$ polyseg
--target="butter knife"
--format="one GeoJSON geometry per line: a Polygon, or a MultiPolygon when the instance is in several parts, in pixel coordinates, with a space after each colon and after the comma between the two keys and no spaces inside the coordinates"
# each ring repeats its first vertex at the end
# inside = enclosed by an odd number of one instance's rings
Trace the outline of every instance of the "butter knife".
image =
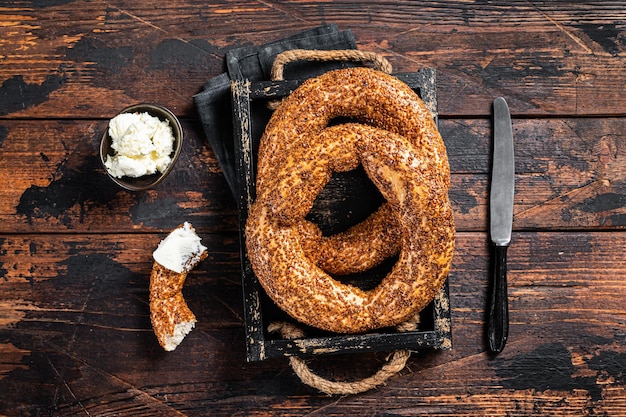
{"type": "Polygon", "coordinates": [[[490,220],[490,236],[493,248],[492,271],[492,290],[490,295],[487,332],[489,348],[494,354],[502,351],[507,341],[509,326],[507,277],[507,250],[511,240],[513,215],[515,172],[514,161],[514,152],[511,120],[508,106],[504,98],[500,97],[493,102],[494,120],[494,134],[492,171],[489,206],[490,220]]]}

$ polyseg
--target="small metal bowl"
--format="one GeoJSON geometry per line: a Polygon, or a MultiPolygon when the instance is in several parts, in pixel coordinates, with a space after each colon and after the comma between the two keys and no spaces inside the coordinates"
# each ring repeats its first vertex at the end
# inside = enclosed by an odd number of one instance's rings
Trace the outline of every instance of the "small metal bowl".
{"type": "Polygon", "coordinates": [[[172,112],[164,107],[154,104],[142,103],[130,106],[122,110],[119,114],[126,113],[147,113],[164,121],[168,121],[174,137],[173,150],[171,157],[171,161],[166,170],[162,173],[156,173],[135,178],[126,176],[117,178],[110,174],[105,165],[107,155],[114,156],[114,151],[111,147],[112,140],[109,134],[108,124],[102,138],[100,148],[100,158],[104,169],[108,176],[117,184],[123,188],[132,191],[137,191],[149,189],[154,187],[166,178],[172,169],[180,154],[182,148],[183,138],[183,130],[179,120],[172,112]]]}

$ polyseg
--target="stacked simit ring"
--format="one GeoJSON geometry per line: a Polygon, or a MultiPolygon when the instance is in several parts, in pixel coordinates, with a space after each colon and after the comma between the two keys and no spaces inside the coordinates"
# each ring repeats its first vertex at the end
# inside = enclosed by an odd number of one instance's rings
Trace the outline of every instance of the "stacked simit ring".
{"type": "Polygon", "coordinates": [[[367,68],[350,68],[329,72],[304,83],[282,102],[268,123],[260,144],[257,169],[257,197],[250,209],[246,229],[247,252],[254,272],[267,293],[277,305],[297,320],[321,329],[342,333],[355,333],[398,324],[413,316],[431,302],[447,278],[454,248],[454,223],[448,195],[450,176],[446,150],[432,117],[419,97],[406,85],[393,76],[367,68]],[[363,222],[342,233],[323,237],[316,225],[305,219],[317,195],[329,181],[332,173],[354,169],[360,164],[387,202],[363,222]],[[330,276],[367,270],[398,252],[398,261],[376,288],[366,291],[340,282],[330,276]],[[358,122],[328,126],[337,117],[347,117],[358,122]]]}

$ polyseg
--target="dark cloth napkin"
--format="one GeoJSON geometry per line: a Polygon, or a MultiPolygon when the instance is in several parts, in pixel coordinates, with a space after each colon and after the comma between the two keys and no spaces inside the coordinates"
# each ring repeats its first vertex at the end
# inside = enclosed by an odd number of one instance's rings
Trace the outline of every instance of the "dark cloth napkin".
{"type": "MultiPolygon", "coordinates": [[[[294,49],[314,49],[323,50],[356,49],[356,43],[351,31],[339,31],[337,25],[329,24],[304,31],[290,37],[259,46],[251,46],[234,49],[227,52],[225,58],[227,71],[207,81],[203,87],[203,91],[193,97],[207,140],[215,154],[231,190],[237,200],[239,189],[235,168],[233,124],[230,84],[231,80],[265,81],[270,79],[270,72],[275,56],[284,51],[294,49]]],[[[332,69],[346,66],[346,63],[328,62],[294,62],[285,67],[284,79],[303,79],[313,77],[332,69]]],[[[263,126],[268,116],[267,109],[260,112],[252,112],[252,117],[258,117],[257,126],[263,126]]]]}

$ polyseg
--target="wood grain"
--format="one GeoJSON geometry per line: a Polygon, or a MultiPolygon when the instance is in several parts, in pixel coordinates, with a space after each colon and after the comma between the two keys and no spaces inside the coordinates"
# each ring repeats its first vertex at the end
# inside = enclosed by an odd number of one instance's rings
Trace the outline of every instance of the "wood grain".
{"type": "MultiPolygon", "coordinates": [[[[185,136],[184,149],[177,166],[163,184],[148,192],[132,193],[116,187],[107,177],[99,161],[98,146],[107,122],[98,120],[56,121],[0,120],[0,127],[5,133],[4,144],[0,150],[0,176],[7,179],[0,186],[0,231],[10,232],[55,231],[126,231],[147,228],[171,229],[180,223],[182,217],[193,219],[200,229],[237,231],[236,209],[218,164],[197,122],[184,123],[185,136]],[[21,221],[12,221],[16,215],[21,221]]],[[[568,229],[624,228],[626,224],[623,196],[626,189],[626,145],[622,133],[626,128],[626,118],[518,119],[513,121],[516,162],[515,228],[519,230],[540,229],[547,226],[568,229]]],[[[485,229],[490,163],[491,121],[482,119],[445,119],[440,121],[440,129],[448,150],[453,177],[450,195],[453,202],[457,227],[461,231],[485,229]]],[[[341,182],[340,189],[328,192],[329,199],[341,194],[341,182]]]]}
{"type": "MultiPolygon", "coordinates": [[[[199,320],[198,326],[174,353],[162,353],[150,328],[147,303],[147,280],[151,266],[150,254],[160,235],[62,235],[19,235],[3,237],[3,248],[15,261],[3,264],[5,297],[1,327],[4,377],[0,382],[4,392],[23,389],[22,395],[8,395],[8,406],[40,411],[52,406],[66,415],[80,407],[92,414],[116,407],[132,416],[139,412],[138,405],[149,410],[177,409],[180,400],[186,403],[184,415],[202,415],[208,406],[220,416],[238,409],[250,411],[269,406],[278,415],[288,415],[291,406],[304,413],[323,406],[348,415],[361,415],[369,408],[381,414],[398,407],[448,415],[483,412],[510,413],[518,403],[520,416],[539,401],[541,413],[556,412],[559,397],[571,403],[559,413],[610,410],[623,394],[623,364],[626,315],[623,310],[626,266],[622,256],[626,241],[622,233],[524,233],[516,235],[510,251],[511,336],[505,352],[496,358],[489,358],[483,351],[482,332],[488,265],[485,234],[460,232],[450,280],[453,311],[453,350],[415,354],[407,370],[390,381],[384,392],[337,400],[318,395],[299,385],[281,359],[245,365],[245,355],[236,239],[222,235],[202,235],[211,255],[189,276],[184,294],[199,320]],[[293,402],[304,395],[306,402],[293,402]],[[51,397],[53,389],[61,397],[51,397]],[[402,397],[400,404],[390,399],[402,397]],[[27,277],[20,271],[33,271],[27,277]]],[[[355,378],[373,370],[385,355],[359,354],[317,358],[312,367],[335,378],[355,378]]]]}
{"type": "Polygon", "coordinates": [[[324,22],[333,22],[354,32],[360,48],[381,53],[388,57],[397,71],[409,72],[426,67],[437,68],[440,114],[445,115],[489,115],[492,98],[503,95],[507,97],[515,115],[626,115],[626,107],[621,97],[624,84],[623,29],[620,23],[626,19],[623,5],[618,1],[583,4],[577,2],[535,3],[520,1],[504,4],[434,1],[416,8],[413,2],[274,2],[240,1],[199,4],[185,1],[155,6],[144,1],[128,2],[119,0],[111,2],[58,2],[46,7],[27,8],[17,5],[0,10],[3,57],[0,116],[49,118],[110,117],[127,105],[143,101],[160,103],[185,116],[194,115],[191,98],[207,79],[223,71],[223,54],[230,48],[278,39],[324,22]]]}
{"type": "MultiPolygon", "coordinates": [[[[150,415],[343,416],[626,416],[626,260],[626,104],[624,100],[626,27],[626,9],[621,1],[586,2],[378,1],[239,0],[155,2],[118,0],[29,0],[4,3],[0,11],[0,416],[150,415]],[[439,124],[448,151],[452,173],[451,197],[457,226],[455,257],[449,279],[452,322],[452,350],[414,352],[406,368],[380,388],[357,396],[328,397],[300,383],[285,358],[246,363],[237,209],[213,151],[208,147],[192,99],[207,80],[224,72],[224,55],[229,49],[276,40],[328,22],[352,31],[360,49],[378,52],[390,60],[396,73],[436,68],[439,124]],[[122,108],[138,102],[154,102],[168,107],[181,117],[185,134],[184,151],[171,175],[154,190],[132,193],[114,187],[99,163],[98,146],[108,120],[122,108]],[[490,265],[487,226],[491,144],[491,102],[503,95],[512,109],[516,164],[516,186],[513,240],[509,252],[510,338],[502,354],[492,357],[485,352],[484,327],[490,265]],[[149,322],[148,281],[154,248],[170,230],[185,220],[193,222],[210,254],[188,277],[183,293],[199,323],[175,352],[166,353],[158,346],[149,322]]],[[[386,353],[318,355],[307,360],[315,372],[332,379],[349,380],[370,376],[386,361],[386,353]]],[[[338,179],[318,204],[325,206],[344,198],[349,185],[338,179]]]]}

